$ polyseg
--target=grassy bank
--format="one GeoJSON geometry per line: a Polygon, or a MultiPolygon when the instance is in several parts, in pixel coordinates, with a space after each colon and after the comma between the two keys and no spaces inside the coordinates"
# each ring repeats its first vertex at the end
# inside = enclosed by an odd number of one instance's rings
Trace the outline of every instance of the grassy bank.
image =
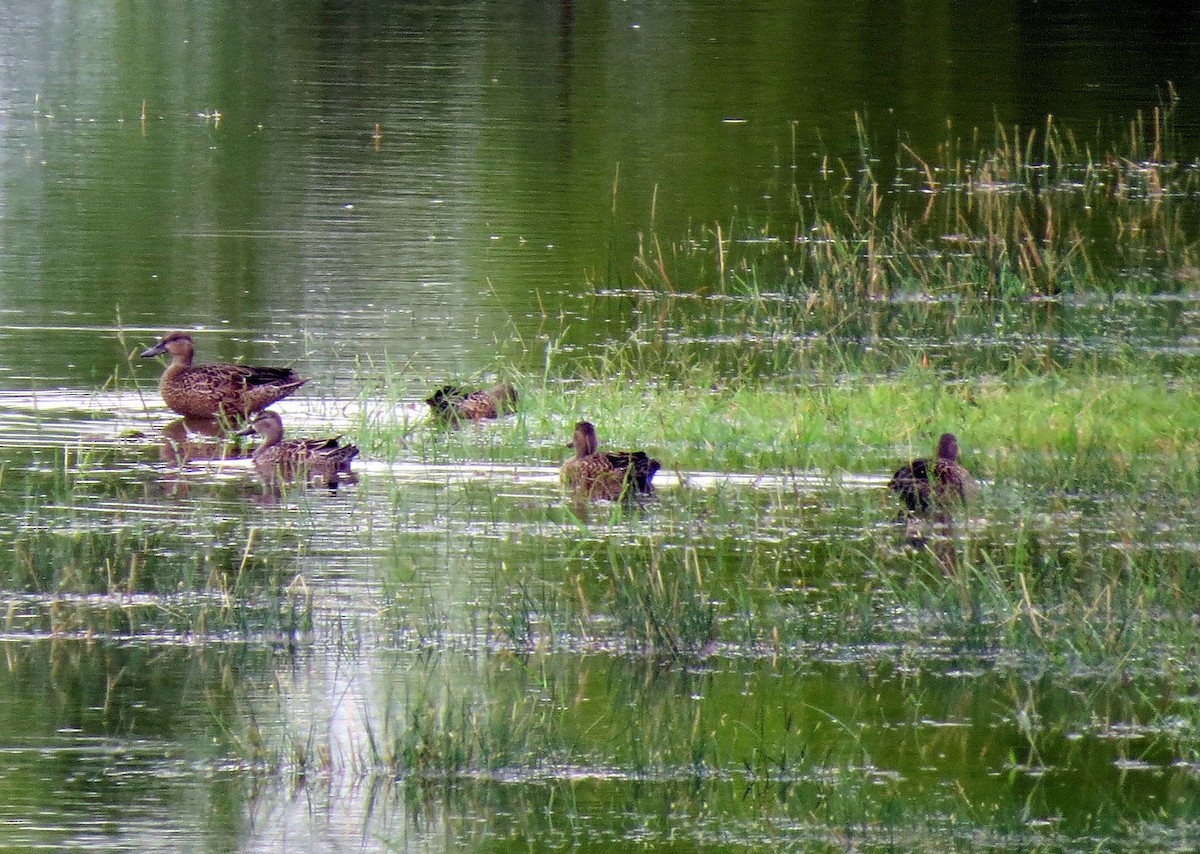
{"type": "Polygon", "coordinates": [[[569,455],[565,446],[575,419],[586,418],[597,424],[605,447],[638,445],[652,451],[669,469],[748,473],[781,473],[796,470],[826,473],[885,474],[913,455],[930,455],[939,433],[951,429],[959,434],[966,464],[985,478],[1049,489],[1143,493],[1159,489],[1194,493],[1200,459],[1200,405],[1190,384],[1161,377],[1096,375],[1083,373],[979,378],[949,384],[932,371],[916,367],[893,377],[840,377],[813,384],[767,383],[716,386],[659,384],[652,381],[546,383],[524,377],[521,413],[486,427],[449,431],[423,422],[397,422],[383,416],[366,419],[356,436],[376,456],[418,457],[430,461],[485,458],[494,461],[556,465],[569,455]]]}

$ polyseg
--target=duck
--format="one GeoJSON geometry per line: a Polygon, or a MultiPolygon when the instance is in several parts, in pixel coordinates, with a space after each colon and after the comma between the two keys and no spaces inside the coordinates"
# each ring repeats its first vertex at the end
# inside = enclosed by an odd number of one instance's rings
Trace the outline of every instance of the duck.
{"type": "Polygon", "coordinates": [[[660,463],[641,451],[600,452],[594,424],[580,420],[575,426],[572,442],[567,445],[575,450],[575,456],[567,460],[562,467],[562,479],[574,490],[594,499],[614,500],[636,496],[653,494],[652,478],[661,467],[660,463]]]}
{"type": "Polygon", "coordinates": [[[935,459],[915,459],[895,472],[888,485],[889,489],[898,493],[910,514],[926,515],[935,504],[944,509],[954,502],[965,503],[971,498],[975,490],[975,480],[958,461],[959,451],[957,437],[952,433],[945,433],[940,436],[935,459]]]}
{"type": "Polygon", "coordinates": [[[274,484],[280,481],[291,482],[298,479],[318,485],[336,488],[340,482],[354,482],[355,478],[351,473],[351,462],[360,452],[353,444],[340,444],[340,437],[317,439],[283,439],[284,431],[281,415],[272,410],[264,410],[256,415],[246,426],[237,431],[237,435],[257,434],[264,439],[251,455],[255,468],[266,483],[274,484]]]}
{"type": "Polygon", "coordinates": [[[156,344],[140,353],[140,358],[151,358],[165,353],[171,355],[171,361],[162,375],[159,386],[164,403],[177,414],[193,418],[216,418],[239,422],[293,393],[308,381],[289,368],[255,367],[233,364],[193,365],[195,347],[193,337],[185,332],[174,332],[165,336],[156,344]]]}
{"type": "Polygon", "coordinates": [[[516,411],[518,398],[517,391],[511,383],[504,382],[496,385],[489,389],[467,390],[452,384],[446,384],[435,390],[425,402],[430,406],[433,416],[446,421],[455,422],[469,420],[493,419],[516,411]]]}

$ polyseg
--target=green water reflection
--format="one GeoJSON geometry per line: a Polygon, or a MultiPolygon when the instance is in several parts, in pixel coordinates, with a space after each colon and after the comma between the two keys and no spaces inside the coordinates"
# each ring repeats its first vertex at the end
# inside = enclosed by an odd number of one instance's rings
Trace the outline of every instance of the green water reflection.
{"type": "MultiPolygon", "coordinates": [[[[857,159],[854,112],[866,114],[880,169],[889,169],[897,135],[925,153],[946,138],[947,119],[966,132],[999,121],[1037,127],[1050,112],[1078,132],[1137,113],[1169,79],[1184,93],[1176,127],[1196,128],[1195,65],[1188,62],[1194,20],[1146,21],[1127,31],[1092,6],[1032,19],[1013,8],[983,16],[926,2],[893,19],[852,7],[832,16],[806,4],[759,4],[750,9],[675,3],[644,10],[597,2],[503,11],[471,2],[434,12],[417,3],[362,8],[285,3],[261,12],[203,6],[176,10],[124,3],[118,14],[56,17],[45,10],[6,29],[2,53],[22,60],[6,65],[1,154],[4,166],[0,289],[13,329],[0,330],[0,354],[16,388],[35,382],[91,386],[110,376],[124,352],[110,341],[117,323],[137,330],[138,343],[175,326],[225,328],[204,341],[207,356],[303,358],[329,384],[353,355],[389,356],[423,371],[486,370],[500,341],[517,331],[529,343],[571,303],[589,275],[614,285],[634,283],[629,261],[642,233],[678,240],[690,224],[778,218],[793,182],[804,187],[824,156],[857,159]],[[1094,63],[1083,45],[1109,44],[1103,63],[1094,63]],[[52,348],[40,347],[43,328],[61,328],[52,348]]],[[[621,329],[584,316],[572,319],[573,337],[591,341],[621,329]]]]}
{"type": "MultiPolygon", "coordinates": [[[[870,165],[887,205],[920,219],[922,174],[895,164],[901,142],[928,156],[952,135],[1016,124],[1114,140],[1174,82],[1178,157],[1194,159],[1200,119],[1197,12],[1076,3],[977,9],[924,1],[898,10],[799,3],[351,4],[289,0],[273,5],[45,4],[0,10],[0,388],[0,580],[4,593],[0,705],[0,847],[66,850],[609,849],[697,850],[1186,847],[1197,837],[1196,559],[1198,520],[1189,504],[1130,482],[1103,468],[1074,481],[1039,457],[1027,482],[989,484],[983,508],[913,551],[884,490],[887,448],[829,462],[843,480],[787,472],[788,449],[763,451],[769,472],[758,482],[723,477],[747,464],[719,446],[704,450],[710,480],[668,485],[644,508],[573,508],[554,483],[563,438],[512,424],[531,448],[522,466],[490,467],[487,433],[439,439],[419,426],[389,438],[355,489],[267,496],[244,459],[184,466],[163,441],[156,366],[127,359],[171,327],[197,328],[201,359],[296,363],[312,381],[287,415],[297,430],[350,430],[360,389],[391,371],[413,386],[514,366],[549,378],[638,326],[719,376],[744,372],[785,382],[858,373],[885,377],[925,358],[945,378],[1084,364],[1104,375],[1146,364],[1187,394],[1196,356],[1194,274],[1107,247],[1122,212],[1059,201],[1103,264],[1122,268],[1139,295],[995,303],[966,316],[949,300],[875,302],[815,311],[783,291],[799,283],[783,264],[726,301],[670,293],[633,258],[639,247],[698,270],[718,224],[737,242],[795,236],[793,189],[870,165]]],[[[1141,199],[1185,250],[1196,238],[1194,199],[1141,199]]]]}

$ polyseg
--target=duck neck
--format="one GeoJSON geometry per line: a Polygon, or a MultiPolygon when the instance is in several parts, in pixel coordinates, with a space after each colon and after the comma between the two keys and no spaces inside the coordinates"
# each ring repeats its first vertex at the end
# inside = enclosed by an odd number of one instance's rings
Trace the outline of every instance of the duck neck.
{"type": "Polygon", "coordinates": [[[254,455],[257,456],[269,449],[280,445],[282,441],[282,432],[277,430],[271,430],[267,432],[260,434],[262,441],[254,451],[254,455]]]}
{"type": "Polygon", "coordinates": [[[581,459],[598,453],[598,443],[595,436],[580,432],[575,435],[575,442],[576,456],[581,459]]]}

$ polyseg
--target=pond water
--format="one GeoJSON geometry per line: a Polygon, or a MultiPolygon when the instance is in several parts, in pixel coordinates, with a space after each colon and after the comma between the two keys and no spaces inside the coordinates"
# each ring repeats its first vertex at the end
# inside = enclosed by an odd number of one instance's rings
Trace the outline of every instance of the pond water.
{"type": "MultiPolygon", "coordinates": [[[[495,448],[542,422],[519,419],[450,436],[426,424],[422,397],[447,378],[553,371],[628,333],[643,288],[638,249],[734,221],[791,234],[787,194],[836,162],[859,164],[862,126],[881,174],[893,170],[901,142],[922,153],[976,127],[1044,125],[1049,114],[1071,131],[1115,140],[1172,85],[1181,97],[1173,122],[1191,158],[1200,147],[1200,14],[1067,2],[1045,10],[1011,2],[983,12],[923,2],[884,16],[871,4],[758,3],[350,4],[288,1],[263,6],[43,3],[0,10],[0,523],[5,542],[0,685],[0,848],[66,850],[628,849],[677,850],[1185,847],[1196,840],[1200,765],[1183,738],[1200,720],[1197,696],[1174,690],[1178,638],[1151,638],[1153,665],[1124,682],[1079,651],[1069,665],[1010,657],[988,640],[1006,628],[962,586],[942,595],[895,525],[882,467],[818,473],[665,466],[654,502],[628,510],[573,507],[560,492],[557,467],[574,413],[558,413],[518,463],[495,448]],[[130,356],[172,328],[194,330],[201,360],[296,364],[313,382],[281,406],[290,433],[367,435],[357,487],[265,495],[242,448],[198,440],[191,463],[180,465],[179,434],[154,387],[161,367],[130,356]],[[906,582],[923,591],[922,608],[904,607],[906,582]],[[680,654],[645,656],[640,641],[680,654]],[[382,376],[393,398],[369,394],[382,376]],[[404,429],[371,434],[381,419],[404,429]]],[[[857,342],[876,358],[920,350],[969,372],[994,372],[1025,348],[1115,365],[1147,359],[1183,384],[1193,372],[1200,332],[1196,288],[1175,282],[1161,294],[1022,303],[960,323],[944,302],[881,301],[846,319],[832,340],[857,342]]],[[[997,484],[989,510],[935,536],[945,573],[1012,556],[1080,578],[1085,613],[1112,607],[1111,565],[1146,563],[1167,582],[1193,576],[1200,518],[1179,499],[1133,519],[1121,502],[1081,491],[1017,503],[997,484]]],[[[681,294],[672,305],[667,341],[719,366],[749,359],[768,376],[773,364],[754,335],[727,335],[708,300],[681,294]]]]}

